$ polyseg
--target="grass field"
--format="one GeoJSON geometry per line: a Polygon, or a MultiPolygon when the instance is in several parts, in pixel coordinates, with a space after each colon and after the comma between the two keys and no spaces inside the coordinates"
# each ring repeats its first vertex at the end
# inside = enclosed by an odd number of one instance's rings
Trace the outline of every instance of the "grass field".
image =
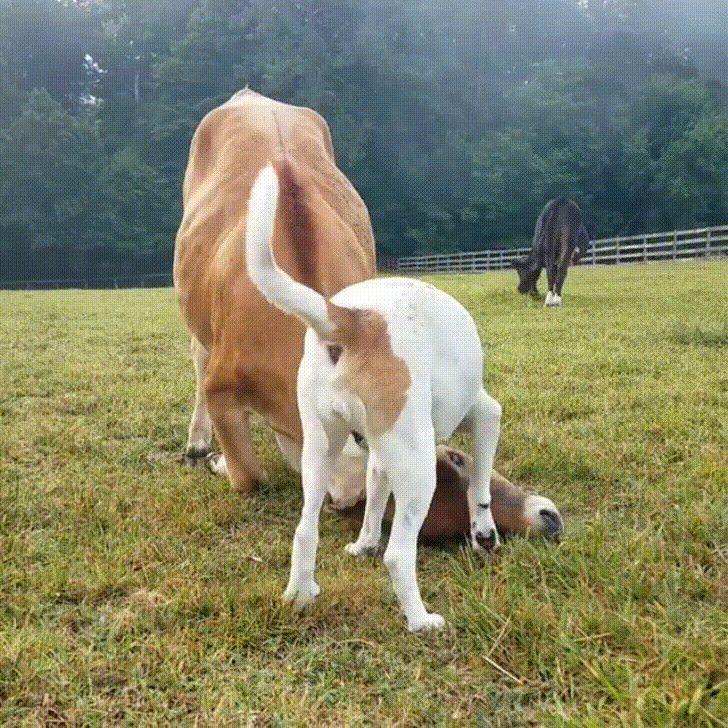
{"type": "Polygon", "coordinates": [[[193,378],[186,339],[171,290],[26,293],[0,292],[0,724],[235,724],[276,725],[359,724],[519,726],[728,725],[728,263],[687,264],[572,269],[562,310],[547,310],[515,293],[515,273],[431,277],[471,309],[489,346],[487,386],[505,407],[497,464],[504,474],[556,501],[566,518],[566,539],[559,545],[513,538],[490,563],[461,547],[420,549],[419,571],[423,597],[450,622],[443,634],[408,635],[381,562],[353,560],[342,548],[355,535],[351,525],[329,513],[322,518],[319,579],[323,593],[314,607],[300,613],[280,604],[301,500],[298,478],[285,467],[262,427],[257,439],[272,481],[253,497],[244,501],[220,478],[178,465],[191,409],[193,378]]]}

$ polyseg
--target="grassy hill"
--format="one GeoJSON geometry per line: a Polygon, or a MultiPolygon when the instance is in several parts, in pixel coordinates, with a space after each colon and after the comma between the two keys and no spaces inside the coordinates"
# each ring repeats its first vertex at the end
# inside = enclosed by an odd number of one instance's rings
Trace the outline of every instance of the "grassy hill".
{"type": "Polygon", "coordinates": [[[572,269],[561,310],[549,310],[515,293],[515,273],[430,277],[473,311],[488,349],[487,388],[505,407],[497,467],[514,480],[555,500],[566,519],[566,539],[558,546],[515,538],[489,563],[461,547],[420,549],[419,577],[426,604],[445,616],[450,626],[442,635],[408,635],[381,562],[353,560],[342,548],[355,534],[352,525],[328,513],[322,519],[319,572],[322,594],[315,606],[299,614],[280,603],[301,496],[298,478],[285,467],[262,427],[257,440],[272,478],[254,497],[243,500],[220,478],[178,465],[191,409],[194,377],[172,290],[34,293],[0,292],[0,722],[7,724],[219,724],[293,725],[342,724],[611,725],[728,725],[728,262],[572,269]]]}

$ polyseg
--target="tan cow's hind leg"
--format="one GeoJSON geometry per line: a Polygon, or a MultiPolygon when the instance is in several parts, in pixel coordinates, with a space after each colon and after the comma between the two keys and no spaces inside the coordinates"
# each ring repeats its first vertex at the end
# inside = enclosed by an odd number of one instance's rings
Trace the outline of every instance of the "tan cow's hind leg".
{"type": "Polygon", "coordinates": [[[259,465],[252,446],[249,419],[249,412],[238,393],[230,390],[207,391],[207,402],[217,438],[222,448],[227,473],[233,487],[240,492],[246,494],[253,490],[257,482],[263,480],[264,474],[259,465]]]}
{"type": "Polygon", "coordinates": [[[208,409],[204,386],[204,379],[209,357],[207,350],[202,346],[196,338],[192,336],[191,343],[191,352],[196,375],[196,386],[195,405],[189,428],[187,444],[185,452],[185,463],[193,465],[199,460],[204,458],[211,452],[213,435],[213,426],[208,409]]]}

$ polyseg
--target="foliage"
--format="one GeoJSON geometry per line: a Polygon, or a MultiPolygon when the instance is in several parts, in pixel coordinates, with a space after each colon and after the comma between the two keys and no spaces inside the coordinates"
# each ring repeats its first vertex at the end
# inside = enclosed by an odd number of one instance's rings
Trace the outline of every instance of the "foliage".
{"type": "Polygon", "coordinates": [[[386,254],[470,250],[526,243],[543,203],[561,193],[578,199],[597,237],[727,222],[726,90],[728,51],[725,4],[720,0],[686,4],[623,0],[608,3],[573,0],[521,0],[505,3],[452,3],[333,0],[35,0],[0,0],[0,147],[4,161],[0,189],[0,279],[167,270],[180,209],[181,183],[190,137],[203,114],[247,84],[267,95],[320,110],[331,126],[339,163],[370,207],[380,250],[386,254]]]}

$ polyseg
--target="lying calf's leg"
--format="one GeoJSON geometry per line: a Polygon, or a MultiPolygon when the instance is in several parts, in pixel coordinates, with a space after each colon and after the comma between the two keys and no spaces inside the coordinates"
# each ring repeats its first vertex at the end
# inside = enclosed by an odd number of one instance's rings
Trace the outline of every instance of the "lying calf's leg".
{"type": "Polygon", "coordinates": [[[274,433],[278,445],[282,455],[289,466],[299,473],[301,469],[301,460],[302,450],[301,446],[292,439],[279,433],[274,433]]]}
{"type": "Polygon", "coordinates": [[[366,493],[366,477],[369,454],[368,450],[356,444],[355,440],[351,435],[347,440],[341,455],[337,461],[332,486],[330,492],[332,510],[343,510],[351,507],[364,500],[366,493]]]}
{"type": "Polygon", "coordinates": [[[206,460],[209,470],[214,474],[223,477],[229,477],[225,456],[221,453],[211,453],[206,460]]]}

